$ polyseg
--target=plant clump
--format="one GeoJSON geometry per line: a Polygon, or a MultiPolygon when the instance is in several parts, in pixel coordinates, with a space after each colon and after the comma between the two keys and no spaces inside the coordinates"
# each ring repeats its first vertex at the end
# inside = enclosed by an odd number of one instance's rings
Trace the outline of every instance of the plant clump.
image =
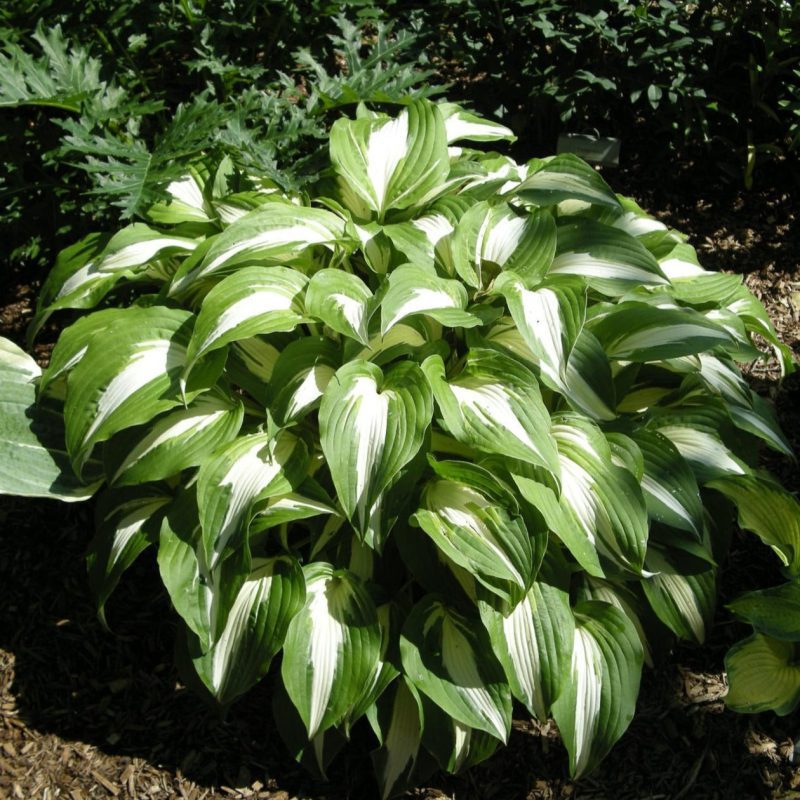
{"type": "Polygon", "coordinates": [[[728,654],[732,708],[789,713],[800,700],[798,585],[800,525],[797,500],[754,464],[758,444],[791,453],[769,405],[746,385],[738,364],[770,356],[756,347],[765,341],[786,372],[794,366],[762,307],[736,276],[705,271],[684,237],[610,189],[598,172],[571,154],[518,163],[486,146],[514,138],[510,130],[448,103],[414,100],[392,115],[359,106],[356,119],[338,118],[329,133],[330,164],[310,190],[291,194],[224,161],[198,165],[168,188],[171,197],[113,236],[94,234],[64,251],[43,288],[31,335],[56,311],[87,311],[63,330],[45,370],[8,342],[0,359],[8,400],[0,475],[0,491],[75,500],[99,493],[88,570],[100,611],[127,567],[147,550],[153,552],[176,614],[178,665],[199,690],[228,706],[274,668],[276,721],[296,757],[323,773],[356,724],[372,727],[376,775],[385,798],[404,789],[436,765],[452,772],[482,761],[509,737],[513,699],[542,721],[554,716],[567,749],[572,776],[586,774],[605,756],[633,717],[642,666],[667,634],[702,643],[711,622],[732,511],[781,558],[789,583],[739,600],[732,609],[757,631],[728,654]]]}

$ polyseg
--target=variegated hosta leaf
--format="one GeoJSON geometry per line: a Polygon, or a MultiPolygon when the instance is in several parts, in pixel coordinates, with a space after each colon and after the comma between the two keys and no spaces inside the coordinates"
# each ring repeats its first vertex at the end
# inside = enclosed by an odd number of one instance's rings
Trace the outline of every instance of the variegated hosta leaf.
{"type": "Polygon", "coordinates": [[[797,643],[776,639],[757,633],[733,646],[725,656],[725,666],[730,687],[724,702],[732,709],[741,713],[754,713],[771,710],[780,716],[791,714],[800,703],[800,666],[798,662],[799,648],[797,643]]]}
{"type": "Polygon", "coordinates": [[[240,548],[212,569],[208,568],[202,545],[202,532],[198,514],[196,484],[187,489],[179,490],[173,503],[167,507],[160,529],[158,560],[160,573],[173,605],[191,633],[181,639],[192,648],[186,655],[197,655],[208,650],[220,636],[226,624],[228,615],[241,587],[251,570],[251,556],[248,548],[240,548]]]}
{"type": "Polygon", "coordinates": [[[370,362],[355,360],[340,368],[325,390],[319,412],[320,442],[341,504],[356,529],[362,536],[366,533],[373,507],[391,481],[419,450],[433,413],[431,392],[424,375],[417,365],[408,361],[395,364],[384,375],[380,368],[370,362]]]}
{"type": "Polygon", "coordinates": [[[444,119],[448,145],[459,140],[483,141],[493,141],[506,140],[512,142],[517,138],[509,128],[498,123],[483,118],[468,111],[453,103],[439,103],[438,107],[444,119]]]}
{"type": "Polygon", "coordinates": [[[275,420],[281,425],[285,425],[304,416],[318,406],[325,390],[342,362],[338,346],[326,337],[309,336],[297,340],[291,343],[282,351],[275,364],[271,377],[274,397],[270,405],[275,420]]]}
{"type": "Polygon", "coordinates": [[[39,382],[39,396],[45,395],[52,384],[57,384],[60,378],[65,378],[69,371],[76,366],[86,353],[90,342],[97,335],[110,330],[119,321],[134,319],[136,314],[147,317],[147,310],[138,308],[124,309],[113,308],[101,310],[80,318],[62,331],[52,351],[49,363],[39,382]]]}
{"type": "MultiPolygon", "coordinates": [[[[155,306],[130,315],[127,311],[119,320],[119,331],[115,326],[113,336],[97,336],[91,339],[85,355],[69,374],[67,396],[64,412],[66,424],[66,444],[73,464],[79,472],[95,444],[106,440],[119,431],[148,421],[157,415],[183,403],[177,380],[185,364],[193,317],[188,311],[155,306]]],[[[223,364],[218,359],[205,362],[195,370],[193,380],[187,390],[186,399],[190,400],[198,390],[208,388],[214,383],[223,364]]]]}
{"type": "MultiPolygon", "coordinates": [[[[379,658],[370,681],[362,687],[361,695],[351,708],[344,723],[344,730],[348,734],[353,724],[366,714],[370,717],[380,699],[385,693],[387,689],[400,675],[399,668],[398,642],[399,634],[399,618],[398,610],[394,603],[389,602],[377,607],[378,620],[381,628],[381,646],[379,658]]],[[[355,537],[351,537],[350,571],[356,574],[360,559],[369,560],[370,570],[363,570],[359,576],[362,581],[372,581],[374,576],[371,566],[374,561],[374,552],[355,537]]]]}
{"type": "Polygon", "coordinates": [[[123,229],[110,238],[99,234],[91,234],[80,242],[59,254],[56,267],[49,276],[42,290],[38,306],[39,312],[33,325],[35,331],[52,311],[64,308],[90,308],[97,304],[123,276],[136,272],[155,259],[189,253],[197,247],[197,240],[163,233],[141,223],[136,223],[123,229]]]}
{"type": "Polygon", "coordinates": [[[551,205],[570,200],[611,207],[617,210],[620,206],[617,197],[596,170],[575,155],[569,154],[560,154],[548,160],[518,186],[515,191],[522,199],[540,206],[551,205]]]}
{"type": "Polygon", "coordinates": [[[516,602],[531,585],[536,565],[530,535],[513,496],[487,471],[469,462],[433,462],[437,475],[423,487],[420,507],[411,520],[424,530],[450,559],[467,570],[490,590],[509,602],[516,602]]]}
{"type": "Polygon", "coordinates": [[[786,455],[793,455],[791,446],[781,430],[773,408],[768,402],[751,390],[735,363],[730,358],[701,352],[698,356],[700,364],[698,371],[684,380],[684,388],[690,391],[694,384],[719,395],[726,401],[725,407],[732,421],[737,427],[763,439],[772,447],[786,455]]]}
{"type": "Polygon", "coordinates": [[[703,528],[703,509],[698,485],[690,467],[670,440],[656,431],[640,430],[630,434],[642,455],[644,468],[641,484],[648,512],[652,519],[670,526],[691,532],[700,538],[703,528]]]}
{"type": "Polygon", "coordinates": [[[393,361],[402,356],[414,354],[427,344],[435,340],[442,329],[436,322],[422,315],[398,324],[388,331],[385,336],[376,335],[372,336],[366,348],[350,347],[356,343],[349,342],[345,343],[345,356],[346,360],[362,359],[371,361],[379,365],[393,361]]]}
{"type": "Polygon", "coordinates": [[[570,669],[575,624],[570,606],[568,577],[549,567],[546,559],[539,576],[521,601],[513,607],[503,602],[480,603],[481,618],[490,636],[493,649],[503,667],[513,695],[524,704],[541,722],[548,718],[553,703],[560,694],[570,669]]]}
{"type": "Polygon", "coordinates": [[[256,400],[264,406],[268,405],[269,391],[269,385],[274,367],[280,354],[279,349],[273,344],[261,337],[257,336],[235,342],[229,348],[225,371],[231,381],[245,390],[256,400]]]}
{"type": "Polygon", "coordinates": [[[197,317],[187,356],[187,373],[197,360],[210,351],[218,349],[231,342],[263,334],[292,330],[307,319],[303,313],[303,292],[308,281],[301,272],[283,267],[247,267],[239,270],[216,285],[205,298],[197,317]]]}
{"type": "Polygon", "coordinates": [[[713,621],[717,595],[716,571],[713,567],[697,574],[686,574],[654,547],[647,555],[647,567],[653,574],[642,580],[642,587],[649,603],[658,618],[680,638],[702,644],[713,621]]]}
{"type": "Polygon", "coordinates": [[[653,255],[636,239],[619,229],[584,218],[580,218],[560,224],[557,228],[557,245],[556,254],[549,271],[550,275],[572,275],[582,277],[590,287],[605,295],[616,296],[625,294],[628,290],[636,287],[664,285],[668,283],[653,255]]]}
{"type": "Polygon", "coordinates": [[[196,486],[177,493],[174,503],[167,510],[161,524],[158,543],[158,565],[162,581],[169,594],[174,608],[187,626],[199,640],[201,648],[208,649],[213,641],[215,632],[212,618],[215,614],[214,586],[209,585],[209,573],[201,567],[199,551],[202,535],[196,500],[196,486]]]}
{"type": "Polygon", "coordinates": [[[394,118],[380,117],[354,120],[340,119],[335,122],[330,132],[330,156],[337,173],[343,178],[352,193],[381,219],[388,209],[403,209],[420,205],[434,194],[447,177],[449,170],[445,124],[441,114],[435,105],[424,101],[413,101],[394,118]]]}
{"type": "Polygon", "coordinates": [[[205,199],[203,192],[205,182],[202,176],[193,170],[187,175],[170,183],[166,188],[169,200],[157,202],[147,210],[147,219],[159,224],[170,225],[185,223],[207,223],[213,221],[214,215],[205,199]]]}
{"type": "Polygon", "coordinates": [[[250,529],[251,534],[291,522],[307,519],[321,515],[331,515],[340,516],[340,511],[333,500],[313,478],[307,478],[295,491],[287,494],[274,496],[255,504],[250,529]]]}
{"type": "Polygon", "coordinates": [[[399,642],[404,672],[415,688],[428,697],[455,721],[465,726],[480,729],[505,742],[509,734],[511,721],[511,697],[501,666],[493,654],[485,633],[476,620],[469,620],[430,594],[418,602],[407,619],[399,642]]]}
{"type": "Polygon", "coordinates": [[[189,253],[199,245],[196,239],[169,235],[140,223],[134,223],[121,230],[110,239],[94,268],[99,272],[116,272],[144,265],[156,258],[175,253],[189,253]]]}
{"type": "Polygon", "coordinates": [[[381,631],[374,603],[360,580],[347,570],[339,570],[324,562],[313,562],[304,567],[306,590],[305,605],[292,620],[285,640],[282,671],[284,685],[306,728],[310,739],[343,720],[371,681],[378,666],[381,648],[381,631]]]}
{"type": "Polygon", "coordinates": [[[647,512],[642,492],[633,474],[626,469],[613,463],[611,450],[603,434],[593,423],[574,414],[562,414],[553,419],[552,436],[559,450],[562,505],[579,524],[584,534],[600,554],[624,569],[640,574],[643,565],[648,533],[647,512]]]}
{"type": "Polygon", "coordinates": [[[615,403],[611,368],[606,354],[591,332],[584,327],[586,314],[586,293],[568,284],[551,286],[535,290],[526,290],[523,283],[514,277],[497,282],[496,287],[505,295],[511,315],[518,330],[540,369],[543,381],[551,388],[562,393],[571,405],[598,420],[609,420],[615,417],[613,409],[615,403]]]}
{"type": "Polygon", "coordinates": [[[485,287],[499,270],[512,272],[520,277],[526,285],[537,284],[551,265],[556,247],[556,225],[553,216],[547,211],[536,209],[523,213],[507,204],[491,205],[485,202],[480,202],[467,211],[458,222],[452,245],[454,266],[459,275],[469,286],[479,289],[485,287]]]}
{"type": "Polygon", "coordinates": [[[716,408],[705,406],[674,408],[661,410],[657,409],[648,426],[669,440],[691,467],[699,484],[704,485],[715,479],[727,476],[746,475],[749,471],[747,465],[731,451],[720,436],[720,428],[723,424],[723,418],[716,408]]]}
{"type": "Polygon", "coordinates": [[[592,320],[589,327],[602,345],[609,357],[617,360],[645,362],[662,360],[700,353],[730,343],[730,337],[726,331],[699,313],[688,309],[654,307],[643,303],[627,302],[608,307],[607,313],[592,320]]]}
{"type": "Polygon", "coordinates": [[[800,576],[800,504],[795,497],[773,481],[754,475],[731,475],[708,482],[707,486],[722,493],[737,507],[739,527],[753,532],[775,551],[792,576],[800,576]]]}
{"type": "Polygon", "coordinates": [[[726,307],[745,323],[749,331],[758,333],[772,346],[780,365],[782,375],[791,374],[795,369],[794,359],[791,350],[778,337],[774,327],[762,303],[750,293],[746,286],[740,286],[738,297],[726,307]]]}
{"type": "Polygon", "coordinates": [[[265,675],[273,658],[282,647],[290,622],[303,606],[305,598],[305,586],[303,572],[298,562],[290,556],[253,559],[251,571],[242,584],[228,614],[226,623],[215,643],[207,652],[194,654],[194,666],[203,683],[220,704],[227,705],[250,688],[265,675]]]}
{"type": "Polygon", "coordinates": [[[449,381],[445,377],[444,364],[439,356],[430,356],[422,365],[429,380],[447,429],[459,441],[484,452],[501,454],[545,467],[557,475],[559,470],[557,455],[550,436],[550,417],[542,401],[538,384],[534,375],[518,361],[494,350],[473,347],[468,353],[463,370],[449,381]]]}
{"type": "Polygon", "coordinates": [[[426,215],[414,220],[380,226],[381,230],[396,252],[391,254],[391,261],[395,263],[406,262],[411,263],[430,272],[434,272],[435,254],[435,245],[441,236],[445,236],[453,230],[445,218],[438,215],[426,215]]]}
{"type": "Polygon", "coordinates": [[[650,667],[654,667],[653,651],[641,619],[645,610],[640,599],[626,584],[593,577],[585,576],[578,588],[576,599],[580,601],[590,600],[605,602],[619,609],[635,627],[643,650],[644,663],[650,667]]]}
{"type": "Polygon", "coordinates": [[[336,332],[352,338],[366,345],[369,339],[367,329],[371,312],[372,293],[365,283],[356,275],[334,269],[323,269],[313,275],[306,290],[305,305],[307,314],[320,320],[336,332]]]}
{"type": "Polygon", "coordinates": [[[201,282],[223,271],[229,271],[235,266],[254,262],[279,263],[288,262],[309,248],[318,245],[332,248],[344,239],[345,220],[327,210],[296,205],[288,202],[270,202],[258,208],[235,222],[214,238],[199,263],[187,264],[187,268],[179,270],[169,290],[172,295],[181,296],[201,282]]]}
{"type": "Polygon", "coordinates": [[[104,449],[107,476],[111,484],[122,486],[161,480],[172,476],[187,468],[200,465],[207,455],[221,445],[235,438],[242,424],[243,408],[242,403],[221,389],[214,389],[198,397],[186,407],[177,409],[152,421],[150,425],[120,432],[104,449]]]}
{"type": "Polygon", "coordinates": [[[379,736],[380,747],[372,753],[372,759],[383,800],[387,799],[405,791],[410,785],[420,749],[424,724],[420,704],[411,685],[401,676],[378,700],[371,713],[373,728],[379,736]]]}
{"type": "Polygon", "coordinates": [[[424,726],[422,743],[424,748],[433,755],[440,768],[450,773],[458,773],[480,763],[490,757],[498,747],[499,741],[496,736],[479,729],[465,725],[452,717],[426,696],[418,693],[421,703],[424,726]]]}
{"type": "Polygon", "coordinates": [[[627,728],[633,716],[640,681],[643,656],[642,646],[632,622],[617,608],[603,602],[587,601],[578,604],[574,609],[575,621],[574,638],[569,676],[562,692],[553,705],[553,713],[569,755],[571,776],[577,777],[591,770],[609,751],[627,728]]]}
{"type": "Polygon", "coordinates": [[[565,502],[559,498],[557,485],[550,475],[541,475],[541,469],[519,462],[507,466],[520,495],[537,510],[545,520],[550,531],[560,539],[583,569],[593,576],[604,576],[595,541],[587,536],[583,525],[577,515],[571,512],[565,502]]]}
{"type": "Polygon", "coordinates": [[[89,546],[87,560],[90,586],[94,595],[99,617],[105,622],[105,604],[124,572],[157,537],[162,515],[172,498],[168,495],[157,492],[151,486],[120,491],[111,491],[104,494],[95,512],[95,535],[89,546]]]}
{"type": "Polygon", "coordinates": [[[388,289],[381,302],[381,332],[383,336],[396,324],[407,317],[419,314],[425,314],[447,327],[472,327],[483,324],[481,318],[465,310],[468,302],[468,293],[461,282],[438,277],[434,272],[409,264],[398,267],[390,273],[388,280],[388,289]]]}
{"type": "Polygon", "coordinates": [[[64,425],[60,406],[41,402],[37,405],[35,382],[42,372],[33,359],[9,340],[0,337],[0,494],[10,494],[29,497],[48,497],[69,502],[86,499],[92,495],[100,485],[92,476],[85,484],[75,475],[68,459],[64,439],[64,425]]]}
{"type": "Polygon", "coordinates": [[[747,593],[734,600],[728,607],[736,616],[750,624],[759,632],[773,638],[795,642],[800,641],[800,583],[796,580],[779,586],[747,593]]]}
{"type": "Polygon", "coordinates": [[[203,550],[207,569],[212,570],[230,547],[236,547],[249,521],[254,502],[267,497],[287,494],[300,484],[306,473],[308,458],[306,444],[291,433],[281,432],[275,437],[268,433],[243,435],[219,449],[202,464],[197,477],[197,496],[203,535],[203,550]]]}

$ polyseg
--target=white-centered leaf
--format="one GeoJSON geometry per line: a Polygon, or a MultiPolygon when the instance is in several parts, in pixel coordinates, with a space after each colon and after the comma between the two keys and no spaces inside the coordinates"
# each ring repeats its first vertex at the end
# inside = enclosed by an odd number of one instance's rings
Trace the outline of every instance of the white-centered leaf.
{"type": "Polygon", "coordinates": [[[313,275],[306,290],[305,307],[308,315],[320,320],[337,332],[355,339],[363,344],[368,344],[368,335],[367,328],[371,311],[372,293],[363,281],[355,275],[336,269],[323,269],[313,275]]]}
{"type": "Polygon", "coordinates": [[[250,534],[290,522],[322,515],[333,515],[340,518],[341,513],[334,501],[320,485],[312,478],[307,478],[295,492],[270,497],[254,506],[254,515],[250,527],[250,534]]]}
{"type": "Polygon", "coordinates": [[[105,493],[98,504],[95,515],[95,534],[88,548],[87,561],[90,586],[94,595],[99,617],[105,621],[105,604],[124,572],[157,536],[160,524],[160,514],[171,501],[171,496],[155,491],[151,486],[105,493]]]}
{"type": "Polygon", "coordinates": [[[541,721],[545,721],[569,674],[575,625],[569,601],[568,578],[547,567],[547,558],[541,572],[523,599],[513,607],[503,602],[480,603],[482,619],[491,639],[493,649],[503,667],[513,694],[519,700],[541,721]]]}
{"type": "Polygon", "coordinates": [[[439,356],[430,356],[423,364],[423,369],[428,377],[447,429],[459,441],[484,452],[501,454],[543,466],[558,475],[558,459],[549,431],[550,417],[542,401],[538,383],[533,373],[515,359],[490,349],[473,348],[468,352],[463,370],[449,381],[445,377],[444,364],[439,356]]]}
{"type": "Polygon", "coordinates": [[[455,720],[465,726],[480,729],[505,742],[509,734],[511,721],[511,697],[501,666],[492,652],[487,636],[477,621],[468,619],[429,594],[418,602],[407,619],[400,640],[400,648],[404,673],[415,687],[455,720]]]}
{"type": "Polygon", "coordinates": [[[715,566],[695,574],[688,574],[673,560],[671,550],[653,546],[648,552],[646,563],[651,575],[642,580],[642,587],[649,603],[658,618],[679,637],[702,645],[712,624],[716,605],[717,586],[715,566]]]}
{"type": "Polygon", "coordinates": [[[645,501],[640,487],[633,474],[625,468],[613,463],[611,450],[605,437],[597,426],[575,414],[561,414],[553,418],[552,436],[559,450],[562,505],[578,523],[588,539],[600,554],[624,569],[641,575],[648,536],[648,522],[645,501]]]}
{"type": "Polygon", "coordinates": [[[219,388],[201,395],[186,407],[174,410],[154,420],[148,425],[124,431],[117,435],[104,450],[106,469],[111,484],[122,486],[159,480],[170,477],[189,467],[197,466],[217,447],[235,438],[241,426],[243,415],[242,403],[219,388]]]}
{"type": "Polygon", "coordinates": [[[182,295],[198,284],[223,270],[228,271],[236,265],[257,261],[264,264],[288,262],[311,247],[319,245],[332,249],[345,238],[345,223],[342,218],[326,210],[301,206],[286,202],[268,202],[239,219],[214,238],[199,263],[189,264],[177,272],[170,288],[171,295],[182,295]]]}
{"type": "MultiPolygon", "coordinates": [[[[147,309],[130,309],[134,313],[122,315],[112,337],[97,336],[92,339],[84,356],[69,374],[65,412],[67,448],[76,470],[80,470],[95,444],[106,440],[119,431],[148,421],[158,414],[183,404],[178,380],[185,363],[193,317],[188,311],[155,306],[147,309]]],[[[199,365],[185,395],[189,401],[198,390],[208,388],[214,383],[222,366],[222,362],[211,360],[199,365]]]]}
{"type": "Polygon", "coordinates": [[[65,378],[69,371],[76,366],[86,353],[90,342],[94,337],[110,330],[116,323],[135,319],[137,313],[145,319],[147,315],[144,309],[126,309],[113,308],[99,310],[80,318],[62,330],[50,356],[49,364],[42,374],[39,384],[39,396],[45,395],[52,384],[57,384],[61,378],[65,378]]]}
{"type": "Polygon", "coordinates": [[[340,365],[341,357],[337,344],[326,337],[308,336],[295,341],[286,346],[275,363],[271,378],[273,398],[270,407],[276,421],[282,425],[287,425],[292,421],[301,418],[318,406],[324,392],[340,365]]]}
{"type": "Polygon", "coordinates": [[[197,497],[203,534],[203,550],[208,570],[213,569],[230,547],[235,547],[247,525],[255,502],[266,497],[287,494],[299,485],[305,476],[308,460],[307,448],[303,441],[289,432],[281,432],[275,437],[268,433],[241,436],[218,450],[200,467],[197,480],[197,497]]]}
{"type": "Polygon", "coordinates": [[[483,142],[504,140],[512,142],[517,138],[509,128],[496,122],[485,119],[464,109],[453,103],[439,103],[438,107],[444,119],[448,145],[456,141],[464,140],[479,141],[483,142]]]}
{"type": "Polygon", "coordinates": [[[580,777],[599,763],[627,728],[633,716],[639,687],[643,657],[643,650],[634,625],[618,608],[599,601],[585,601],[574,607],[575,627],[570,672],[563,691],[553,705],[553,714],[569,754],[571,776],[580,777]]]}
{"type": "Polygon", "coordinates": [[[482,324],[481,318],[465,310],[468,302],[468,293],[460,281],[441,278],[422,268],[409,264],[398,267],[389,274],[387,290],[381,301],[381,332],[383,336],[399,322],[407,317],[423,313],[448,327],[472,327],[482,324]]]}
{"type": "Polygon", "coordinates": [[[381,649],[381,629],[374,604],[361,581],[347,570],[338,570],[325,562],[314,562],[304,567],[306,590],[305,605],[292,620],[285,640],[282,673],[284,685],[306,728],[309,738],[341,722],[359,698],[377,670],[381,649]]]}
{"type": "Polygon", "coordinates": [[[650,517],[654,520],[676,528],[688,531],[700,538],[703,528],[703,508],[698,485],[691,468],[671,441],[656,431],[639,430],[630,435],[642,454],[644,471],[641,480],[641,484],[650,517]]]}
{"type": "Polygon", "coordinates": [[[402,676],[378,700],[373,714],[375,721],[374,725],[380,733],[380,748],[372,753],[372,759],[381,791],[381,797],[385,800],[406,789],[410,783],[421,745],[423,726],[420,705],[412,689],[402,676]]]}
{"type": "Polygon", "coordinates": [[[653,255],[635,238],[621,230],[586,218],[573,218],[557,227],[557,247],[555,256],[548,274],[571,275],[582,277],[590,287],[604,294],[612,296],[622,295],[630,289],[644,285],[656,286],[668,283],[653,255]]]}
{"type": "Polygon", "coordinates": [[[433,540],[439,549],[455,563],[465,568],[491,591],[512,602],[522,596],[533,580],[535,566],[531,536],[513,498],[508,502],[508,490],[500,486],[488,471],[467,462],[435,462],[437,476],[424,485],[419,508],[412,518],[433,540]]]}
{"type": "Polygon", "coordinates": [[[35,381],[42,372],[34,360],[9,340],[0,337],[0,494],[10,494],[29,497],[49,497],[69,502],[86,499],[94,493],[100,484],[97,480],[91,480],[85,484],[74,474],[66,452],[64,428],[61,408],[41,401],[37,406],[35,381]]]}
{"type": "Polygon", "coordinates": [[[388,209],[403,209],[418,205],[447,178],[449,170],[445,124],[439,109],[429,101],[419,100],[411,103],[394,118],[382,116],[355,120],[339,119],[333,124],[330,135],[330,155],[334,167],[354,195],[381,218],[388,209]]]}
{"type": "Polygon", "coordinates": [[[720,436],[720,429],[723,424],[724,416],[718,409],[706,405],[694,407],[657,409],[648,427],[655,430],[669,440],[691,467],[699,484],[703,485],[714,479],[729,475],[746,475],[749,471],[749,467],[731,451],[720,436]]]}
{"type": "Polygon", "coordinates": [[[486,202],[479,202],[463,214],[458,223],[453,237],[452,250],[454,267],[460,276],[468,285],[479,289],[485,287],[499,270],[514,272],[528,285],[538,283],[551,265],[556,247],[556,223],[551,213],[545,210],[521,211],[507,204],[490,205],[486,202]]]}
{"type": "Polygon", "coordinates": [[[221,281],[205,297],[197,318],[189,347],[187,372],[197,360],[210,351],[218,349],[231,342],[263,334],[292,330],[306,319],[303,312],[303,295],[308,279],[298,271],[283,267],[249,267],[241,269],[221,281]]]}
{"type": "Polygon", "coordinates": [[[185,176],[171,182],[165,189],[170,198],[165,201],[158,201],[147,210],[147,218],[156,223],[164,225],[174,225],[184,223],[207,223],[213,220],[214,215],[203,194],[203,187],[204,181],[201,175],[192,170],[185,176]]]}
{"type": "Polygon", "coordinates": [[[257,336],[237,341],[232,343],[228,351],[228,358],[226,364],[226,374],[234,384],[246,390],[254,399],[266,406],[269,398],[269,386],[274,367],[280,354],[278,347],[264,338],[257,336]]]}
{"type": "Polygon", "coordinates": [[[266,673],[273,658],[282,647],[290,622],[303,606],[305,598],[305,584],[302,569],[296,560],[288,556],[253,559],[251,571],[241,586],[232,604],[223,630],[211,648],[205,652],[194,654],[194,666],[203,683],[220,704],[227,705],[249,689],[266,673]]]}
{"type": "Polygon", "coordinates": [[[576,200],[618,209],[620,205],[616,196],[597,171],[575,155],[564,153],[551,158],[522,182],[515,191],[521,198],[537,205],[552,205],[567,200],[576,200]]]}
{"type": "Polygon", "coordinates": [[[373,508],[391,481],[419,450],[433,413],[433,406],[430,388],[420,368],[412,362],[402,362],[392,366],[385,374],[373,363],[356,360],[340,368],[324,392],[319,413],[321,445],[341,504],[357,531],[365,535],[373,508]]]}
{"type": "Polygon", "coordinates": [[[690,309],[660,308],[643,303],[625,302],[610,307],[606,313],[591,322],[590,327],[610,358],[619,360],[644,362],[657,361],[701,353],[731,343],[731,338],[727,332],[701,314],[690,309]]]}
{"type": "Polygon", "coordinates": [[[64,308],[89,308],[94,306],[123,278],[144,272],[154,261],[191,253],[198,245],[198,240],[164,233],[141,223],[136,223],[121,230],[113,236],[92,234],[59,254],[55,267],[42,288],[37,307],[38,313],[31,327],[35,332],[52,312],[64,308]]]}
{"type": "Polygon", "coordinates": [[[731,475],[708,482],[707,486],[722,493],[737,507],[739,527],[753,532],[775,551],[792,576],[800,575],[800,504],[795,497],[778,484],[764,477],[753,475],[731,475]]]}
{"type": "MultiPolygon", "coordinates": [[[[614,394],[610,363],[606,354],[591,332],[585,328],[586,314],[586,292],[568,284],[528,291],[516,276],[495,283],[504,296],[518,332],[541,371],[542,377],[549,387],[562,393],[569,404],[598,420],[614,419],[614,394]]],[[[500,338],[499,343],[504,347],[504,340],[500,338]]]]}
{"type": "Polygon", "coordinates": [[[773,638],[757,633],[733,646],[725,656],[725,666],[730,687],[724,702],[732,709],[741,713],[755,713],[770,710],[781,716],[785,716],[793,712],[800,703],[800,665],[798,661],[798,648],[795,643],[773,638]]]}

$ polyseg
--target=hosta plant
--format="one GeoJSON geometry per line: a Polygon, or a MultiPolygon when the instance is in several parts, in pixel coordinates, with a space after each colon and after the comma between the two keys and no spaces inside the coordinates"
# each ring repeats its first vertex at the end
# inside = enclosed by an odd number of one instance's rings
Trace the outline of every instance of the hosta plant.
{"type": "MultiPolygon", "coordinates": [[[[433,765],[455,772],[487,757],[509,737],[514,699],[539,719],[555,718],[576,777],[595,767],[625,730],[634,712],[641,670],[672,635],[702,643],[714,612],[717,567],[725,556],[730,508],[780,556],[791,581],[778,597],[797,611],[800,517],[794,498],[752,464],[759,443],[790,452],[769,405],[749,389],[736,364],[773,355],[788,371],[793,365],[763,309],[736,276],[706,272],[683,237],[611,191],[597,172],[570,154],[518,164],[486,144],[512,138],[510,130],[451,105],[420,100],[390,115],[360,107],[356,119],[338,119],[330,130],[330,167],[310,194],[291,196],[222,164],[201,165],[170,187],[172,202],[152,206],[147,218],[112,235],[92,235],[62,253],[41,294],[31,334],[63,308],[84,311],[62,331],[45,371],[9,342],[2,351],[4,424],[0,486],[5,492],[82,499],[98,491],[96,532],[89,548],[89,573],[100,611],[128,565],[149,549],[177,614],[178,659],[186,679],[226,706],[274,670],[276,721],[296,756],[323,773],[356,725],[372,727],[377,780],[385,797],[400,791],[433,765]]],[[[735,706],[787,711],[798,701],[797,628],[777,630],[767,593],[734,608],[761,631],[729,656],[735,706]]]]}

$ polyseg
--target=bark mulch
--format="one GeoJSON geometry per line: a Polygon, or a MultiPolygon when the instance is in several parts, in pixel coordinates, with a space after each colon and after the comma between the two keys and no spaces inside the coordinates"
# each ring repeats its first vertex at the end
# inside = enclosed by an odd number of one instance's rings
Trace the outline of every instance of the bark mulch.
{"type": "MultiPolygon", "coordinates": [[[[332,766],[327,784],[315,781],[292,760],[272,725],[269,679],[257,687],[222,719],[180,685],[172,664],[172,621],[153,560],[143,557],[125,578],[106,608],[113,633],[98,624],[88,592],[83,556],[93,526],[89,506],[2,498],[0,508],[0,798],[84,800],[106,798],[141,800],[233,798],[307,799],[370,798],[377,795],[365,747],[355,747],[332,766]]],[[[666,652],[655,670],[645,670],[637,715],[625,735],[597,771],[576,783],[567,778],[565,753],[553,724],[540,725],[518,708],[509,745],[485,763],[458,777],[435,775],[409,797],[421,799],[552,800],[567,798],[638,800],[800,798],[800,718],[766,715],[742,716],[725,709],[724,653],[746,630],[728,617],[722,604],[745,590],[780,583],[776,560],[754,537],[737,534],[722,580],[720,611],[711,639],[701,648],[660,643],[666,652]]],[[[790,190],[762,188],[747,194],[705,172],[703,163],[655,163],[650,160],[607,175],[616,189],[636,196],[645,208],[691,236],[706,266],[745,273],[747,284],[766,304],[784,342],[795,348],[800,340],[800,204],[790,190]]],[[[800,451],[800,379],[792,377],[779,386],[774,368],[752,369],[755,384],[775,401],[784,428],[800,451]]],[[[37,286],[13,275],[0,302],[0,332],[21,342],[37,286]]],[[[792,491],[800,490],[800,473],[792,461],[770,456],[768,465],[792,491]]]]}

